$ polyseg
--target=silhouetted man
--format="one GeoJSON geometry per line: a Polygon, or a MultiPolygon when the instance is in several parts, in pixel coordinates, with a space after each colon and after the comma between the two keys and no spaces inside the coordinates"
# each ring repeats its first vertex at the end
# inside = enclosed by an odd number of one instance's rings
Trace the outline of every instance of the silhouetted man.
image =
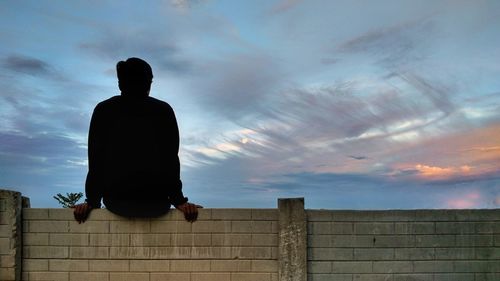
{"type": "Polygon", "coordinates": [[[85,186],[86,202],[75,207],[74,215],[77,221],[84,222],[92,208],[100,208],[102,199],[108,210],[119,215],[129,217],[156,217],[167,213],[172,204],[184,214],[187,221],[196,221],[198,205],[188,203],[188,198],[183,196],[178,154],[179,146],[179,135],[177,123],[173,109],[167,103],[148,96],[153,77],[152,70],[148,63],[138,58],[130,58],[126,61],[120,61],[116,68],[121,95],[112,97],[98,104],[94,110],[90,125],[88,145],[89,169],[85,186]]]}

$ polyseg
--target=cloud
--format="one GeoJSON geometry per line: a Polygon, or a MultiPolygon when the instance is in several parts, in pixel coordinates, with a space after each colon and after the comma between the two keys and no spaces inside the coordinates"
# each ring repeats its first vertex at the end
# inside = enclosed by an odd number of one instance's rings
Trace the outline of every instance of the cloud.
{"type": "Polygon", "coordinates": [[[428,47],[426,44],[435,31],[435,25],[430,16],[426,16],[403,23],[399,23],[388,27],[376,29],[350,39],[342,43],[338,46],[337,51],[341,53],[362,54],[366,54],[371,56],[375,59],[375,63],[391,69],[407,69],[412,67],[415,63],[424,59],[427,57],[428,47]]]}
{"type": "Polygon", "coordinates": [[[273,14],[276,14],[286,12],[293,8],[302,2],[302,0],[281,0],[275,4],[272,8],[271,10],[273,14]]]}
{"type": "Polygon", "coordinates": [[[138,28],[130,30],[124,30],[116,29],[104,29],[99,38],[92,42],[81,43],[79,48],[87,52],[109,60],[115,63],[121,60],[125,60],[130,57],[139,57],[144,59],[153,65],[158,67],[157,71],[166,71],[172,74],[185,74],[191,71],[192,67],[191,62],[183,57],[180,48],[175,44],[173,39],[160,36],[154,32],[142,28],[138,28]]]}
{"type": "Polygon", "coordinates": [[[39,59],[27,56],[16,54],[12,54],[14,55],[10,55],[3,59],[3,66],[8,69],[12,71],[34,75],[44,75],[51,74],[53,71],[51,66],[46,62],[39,59]]]}

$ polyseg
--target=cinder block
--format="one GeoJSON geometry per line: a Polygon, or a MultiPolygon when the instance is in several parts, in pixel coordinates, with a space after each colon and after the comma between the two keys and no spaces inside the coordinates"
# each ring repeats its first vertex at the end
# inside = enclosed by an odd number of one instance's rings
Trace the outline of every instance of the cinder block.
{"type": "Polygon", "coordinates": [[[170,263],[170,271],[173,272],[195,272],[204,271],[209,272],[210,270],[210,260],[171,260],[170,263]]]}
{"type": "Polygon", "coordinates": [[[472,222],[437,222],[436,225],[436,233],[439,234],[470,234],[475,233],[475,224],[472,222]]]}
{"type": "Polygon", "coordinates": [[[9,238],[0,238],[0,255],[6,255],[10,253],[11,249],[11,239],[9,238]]]}
{"type": "Polygon", "coordinates": [[[331,273],[332,271],[332,266],[330,261],[311,261],[307,263],[308,267],[308,271],[306,271],[310,274],[327,273],[331,273]]]}
{"type": "Polygon", "coordinates": [[[314,261],[326,261],[347,260],[353,260],[354,255],[353,253],[353,249],[351,248],[311,248],[309,251],[310,255],[314,261]]]}
{"type": "Polygon", "coordinates": [[[78,271],[86,271],[90,270],[88,265],[89,261],[87,260],[61,259],[50,259],[49,262],[49,271],[53,272],[57,272],[57,271],[61,272],[78,271]]]}
{"type": "Polygon", "coordinates": [[[411,273],[412,271],[412,262],[410,261],[374,261],[373,264],[373,272],[376,273],[411,273]]]}
{"type": "Polygon", "coordinates": [[[373,220],[376,221],[387,221],[398,222],[411,221],[415,221],[416,213],[415,215],[415,210],[379,210],[373,212],[373,220]]]}
{"type": "Polygon", "coordinates": [[[271,233],[278,233],[279,227],[279,222],[275,221],[272,221],[271,226],[271,233]]]}
{"type": "Polygon", "coordinates": [[[111,260],[105,259],[107,260],[89,260],[89,270],[93,272],[107,272],[118,271],[125,272],[129,271],[129,260],[111,260]]]}
{"type": "Polygon", "coordinates": [[[166,272],[170,271],[170,260],[130,260],[130,271],[135,272],[166,272]]]}
{"type": "Polygon", "coordinates": [[[403,223],[395,223],[395,234],[434,234],[435,232],[435,223],[433,222],[405,222],[403,223]]]}
{"type": "Polygon", "coordinates": [[[412,235],[382,235],[380,236],[374,236],[373,238],[374,246],[377,247],[395,247],[393,248],[400,247],[414,247],[416,243],[415,241],[415,237],[412,235]]]}
{"type": "Polygon", "coordinates": [[[48,245],[49,243],[49,234],[47,233],[23,233],[23,245],[26,246],[41,246],[48,245]]]}
{"type": "MultiPolygon", "coordinates": [[[[191,281],[233,281],[231,278],[231,274],[229,273],[192,273],[191,276],[191,281]]],[[[178,280],[184,280],[182,279],[175,279],[178,280]]],[[[183,279],[186,280],[188,279],[183,279]]]]}
{"type": "MultiPolygon", "coordinates": [[[[12,230],[10,225],[0,225],[0,237],[6,238],[10,238],[12,235],[12,230]]],[[[27,227],[24,227],[24,224],[27,222],[24,222],[23,225],[23,232],[25,232],[27,231],[27,227]]]]}
{"type": "Polygon", "coordinates": [[[110,233],[149,233],[151,230],[150,220],[130,220],[128,221],[111,221],[110,224],[110,233]]]}
{"type": "Polygon", "coordinates": [[[353,277],[353,281],[393,281],[392,274],[354,274],[353,277]]]}
{"type": "Polygon", "coordinates": [[[413,261],[413,268],[414,272],[432,273],[447,272],[453,272],[453,262],[451,261],[413,261]]]}
{"type": "Polygon", "coordinates": [[[353,223],[341,222],[333,222],[331,226],[331,234],[353,234],[354,232],[354,225],[353,223]]]}
{"type": "Polygon", "coordinates": [[[48,220],[49,218],[48,213],[48,209],[28,208],[23,208],[22,211],[22,216],[23,220],[48,220]]]}
{"type": "Polygon", "coordinates": [[[475,279],[474,274],[472,273],[440,273],[442,274],[437,273],[439,274],[434,274],[434,281],[474,281],[475,279]]]}
{"type": "Polygon", "coordinates": [[[475,225],[475,229],[476,233],[481,234],[486,234],[490,233],[495,234],[499,234],[500,232],[500,221],[495,221],[497,222],[476,222],[475,225]]]}
{"type": "MultiPolygon", "coordinates": [[[[130,246],[169,246],[173,244],[171,242],[172,234],[154,233],[156,234],[144,234],[140,233],[142,234],[130,234],[130,246]]],[[[184,235],[191,235],[189,234],[181,234],[184,235]]]]}
{"type": "Polygon", "coordinates": [[[335,261],[333,262],[332,263],[332,273],[371,273],[372,271],[372,262],[370,261],[335,261]]]}
{"type": "Polygon", "coordinates": [[[23,258],[24,258],[46,259],[51,258],[68,258],[69,252],[68,247],[54,246],[26,246],[24,247],[23,248],[23,258]]]}
{"type": "Polygon", "coordinates": [[[251,233],[252,231],[252,222],[250,221],[232,221],[231,224],[231,229],[233,233],[251,233]]]}
{"type": "Polygon", "coordinates": [[[469,235],[464,234],[462,235],[456,235],[456,246],[459,247],[482,247],[493,246],[494,244],[493,235],[489,234],[469,235]]]}
{"type": "Polygon", "coordinates": [[[0,255],[0,267],[14,267],[15,265],[15,257],[11,255],[5,256],[0,255]]]}
{"type": "Polygon", "coordinates": [[[357,234],[394,234],[394,224],[392,223],[354,223],[354,232],[357,234]]]}
{"type": "Polygon", "coordinates": [[[332,245],[332,236],[330,235],[308,235],[308,240],[307,238],[308,246],[309,247],[331,247],[332,245]]]}
{"type": "Polygon", "coordinates": [[[124,273],[118,273],[112,272],[110,273],[109,274],[109,280],[112,281],[150,281],[150,278],[149,273],[134,273],[130,272],[124,273]]]}
{"type": "Polygon", "coordinates": [[[333,220],[332,211],[328,210],[306,210],[307,221],[309,222],[324,221],[330,222],[333,220]]]}
{"type": "Polygon", "coordinates": [[[268,273],[231,273],[231,281],[271,281],[271,275],[268,273]]]}
{"type": "Polygon", "coordinates": [[[211,244],[211,235],[209,234],[194,234],[188,233],[190,234],[172,234],[171,237],[171,244],[173,247],[178,246],[210,246],[211,244]]]}
{"type": "Polygon", "coordinates": [[[274,234],[252,234],[251,241],[252,246],[278,246],[278,235],[274,234]]]}
{"type": "MultiPolygon", "coordinates": [[[[150,281],[170,281],[189,280],[193,281],[192,277],[190,280],[190,273],[150,273],[150,281]]],[[[219,280],[219,279],[209,279],[208,275],[206,279],[199,279],[202,280],[208,280],[212,281],[219,280]]],[[[220,279],[222,281],[230,281],[228,280],[220,279]]]]}
{"type": "Polygon", "coordinates": [[[10,221],[11,219],[7,212],[0,212],[0,225],[3,225],[10,224],[10,221]]]}
{"type": "Polygon", "coordinates": [[[496,281],[500,280],[500,272],[498,273],[475,273],[475,281],[496,281]]]}
{"type": "Polygon", "coordinates": [[[109,221],[88,221],[88,220],[83,223],[79,223],[75,221],[70,221],[69,224],[69,231],[73,233],[109,233],[109,221]]]}
{"type": "Polygon", "coordinates": [[[372,235],[335,235],[331,237],[331,246],[334,247],[348,247],[350,248],[355,247],[353,248],[360,247],[372,247],[374,246],[376,241],[372,235]]]}
{"type": "Polygon", "coordinates": [[[475,248],[474,250],[476,259],[485,259],[494,260],[492,259],[500,260],[500,248],[498,247],[483,247],[479,248],[475,248]]]}
{"type": "Polygon", "coordinates": [[[109,281],[109,273],[105,272],[70,272],[69,275],[69,281],[91,281],[89,280],[96,281],[109,281]]]}
{"type": "Polygon", "coordinates": [[[231,222],[229,221],[198,221],[192,224],[192,232],[195,233],[230,233],[231,231],[231,222]]]}
{"type": "Polygon", "coordinates": [[[352,274],[308,274],[308,280],[311,281],[351,281],[354,279],[353,278],[352,274]]]}
{"type": "Polygon", "coordinates": [[[436,259],[443,260],[457,260],[470,259],[474,259],[475,257],[475,252],[474,248],[436,248],[435,251],[436,255],[436,259]]]}
{"type": "Polygon", "coordinates": [[[151,232],[154,233],[190,233],[192,230],[192,223],[185,221],[151,221],[151,232]]]}
{"type": "Polygon", "coordinates": [[[231,248],[231,253],[233,257],[237,257],[241,259],[270,259],[272,258],[271,251],[271,247],[235,247],[231,248]]]}
{"type": "MultiPolygon", "coordinates": [[[[131,245],[130,240],[129,234],[119,234],[99,233],[95,234],[91,233],[89,235],[89,245],[92,246],[127,246],[131,245]]],[[[134,235],[136,234],[132,234],[130,235],[134,235]]]]}
{"type": "Polygon", "coordinates": [[[210,271],[215,272],[250,272],[252,269],[252,261],[248,260],[211,260],[210,269],[210,271]]]}
{"type": "Polygon", "coordinates": [[[0,268],[0,280],[11,281],[15,281],[16,277],[15,270],[14,268],[0,268]]]}
{"type": "MultiPolygon", "coordinates": [[[[26,272],[37,271],[48,271],[49,269],[49,264],[47,259],[29,259],[26,258],[22,259],[22,270],[26,272]]],[[[2,266],[4,265],[2,262],[2,266]]]]}
{"type": "Polygon", "coordinates": [[[92,246],[90,247],[70,247],[69,256],[73,259],[100,259],[109,258],[109,248],[107,247],[96,247],[92,246]]]}
{"type": "Polygon", "coordinates": [[[361,221],[373,222],[373,213],[370,211],[363,211],[341,210],[334,210],[336,211],[331,211],[332,219],[333,222],[363,222],[361,221]]]}
{"type": "MultiPolygon", "coordinates": [[[[191,255],[192,247],[151,247],[149,248],[150,254],[150,258],[153,259],[190,259],[191,255]]],[[[206,249],[205,253],[209,253],[211,251],[207,250],[206,249]]],[[[200,248],[195,248],[198,249],[200,248]]]]}
{"type": "Polygon", "coordinates": [[[380,260],[393,260],[395,256],[395,249],[389,248],[356,248],[358,249],[354,249],[354,259],[357,260],[375,261],[380,260]]]}
{"type": "Polygon", "coordinates": [[[466,209],[464,210],[454,210],[456,214],[456,219],[459,221],[500,221],[500,209],[466,209]]]}
{"type": "Polygon", "coordinates": [[[150,253],[152,248],[146,247],[109,247],[109,257],[112,259],[146,259],[150,258],[150,253]]]}
{"type": "Polygon", "coordinates": [[[75,220],[74,215],[74,209],[72,208],[50,208],[49,210],[48,208],[49,220],[53,221],[58,220],[68,221],[75,220]]]}
{"type": "Polygon", "coordinates": [[[264,272],[277,273],[278,271],[278,261],[276,260],[252,260],[251,263],[252,263],[252,267],[251,271],[254,272],[264,272]]]}
{"type": "Polygon", "coordinates": [[[252,209],[212,209],[212,220],[251,220],[252,218],[252,209]]]}
{"type": "Polygon", "coordinates": [[[211,221],[212,219],[212,211],[211,209],[199,208],[198,211],[198,215],[197,220],[192,224],[196,224],[197,222],[209,220],[211,221]]]}
{"type": "Polygon", "coordinates": [[[50,233],[49,238],[49,244],[51,245],[62,246],[87,246],[89,243],[89,235],[85,233],[78,234],[72,233],[50,233]]]}
{"type": "Polygon", "coordinates": [[[410,274],[394,274],[393,277],[393,281],[433,281],[433,274],[422,274],[412,273],[410,274]]]}
{"type": "Polygon", "coordinates": [[[251,216],[252,220],[257,221],[267,221],[265,220],[273,221],[277,221],[278,219],[278,214],[279,214],[277,209],[252,209],[251,212],[251,216]]]}
{"type": "Polygon", "coordinates": [[[395,251],[395,259],[398,260],[434,260],[436,256],[435,255],[435,249],[433,248],[396,248],[395,251]]]}
{"type": "Polygon", "coordinates": [[[68,232],[69,230],[69,226],[67,221],[52,221],[32,220],[34,221],[29,221],[29,232],[44,232],[48,233],[61,232],[68,232]]]}
{"type": "Polygon", "coordinates": [[[476,272],[480,273],[499,272],[500,268],[498,261],[493,261],[495,262],[489,261],[467,260],[469,261],[454,261],[454,271],[452,272],[476,272]]]}
{"type": "MultiPolygon", "coordinates": [[[[69,273],[67,272],[28,272],[28,277],[30,281],[66,281],[70,280],[69,277],[69,273]]],[[[91,279],[85,279],[88,280],[94,280],[99,281],[101,280],[91,279]]],[[[81,281],[79,280],[74,280],[77,281],[81,281]]]]}
{"type": "Polygon", "coordinates": [[[272,221],[252,221],[252,233],[273,233],[272,228],[272,221]]]}
{"type": "Polygon", "coordinates": [[[318,235],[319,235],[323,234],[328,235],[332,234],[332,223],[330,222],[309,222],[307,226],[307,230],[309,234],[318,235]]]}
{"type": "Polygon", "coordinates": [[[212,245],[215,246],[251,246],[252,244],[251,234],[212,234],[212,245]]]}
{"type": "Polygon", "coordinates": [[[456,215],[457,214],[456,210],[438,210],[435,209],[431,210],[415,210],[415,221],[426,221],[430,222],[445,221],[455,221],[457,220],[456,215]]]}
{"type": "Polygon", "coordinates": [[[442,234],[440,235],[416,235],[416,247],[453,247],[457,244],[456,243],[455,235],[448,235],[442,234]]]}

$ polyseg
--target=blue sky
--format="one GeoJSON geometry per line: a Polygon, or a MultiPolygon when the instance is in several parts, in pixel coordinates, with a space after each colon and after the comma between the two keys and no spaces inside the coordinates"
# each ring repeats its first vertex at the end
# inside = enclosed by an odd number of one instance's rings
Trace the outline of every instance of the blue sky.
{"type": "Polygon", "coordinates": [[[87,133],[92,110],[97,103],[119,93],[115,71],[116,63],[129,57],[141,57],[152,65],[154,75],[151,96],[170,102],[176,113],[181,135],[180,155],[184,191],[190,200],[208,207],[275,207],[278,197],[306,197],[306,208],[352,209],[477,208],[500,208],[500,64],[500,1],[304,1],[296,0],[260,1],[163,1],[4,1],[0,4],[0,187],[20,191],[31,199],[32,207],[58,207],[52,196],[57,193],[83,192],[87,166],[87,133]]]}

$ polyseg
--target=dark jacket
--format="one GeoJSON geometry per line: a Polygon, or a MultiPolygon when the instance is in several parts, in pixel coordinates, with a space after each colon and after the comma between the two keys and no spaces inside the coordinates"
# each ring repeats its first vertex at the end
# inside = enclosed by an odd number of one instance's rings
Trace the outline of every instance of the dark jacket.
{"type": "Polygon", "coordinates": [[[101,207],[101,197],[107,209],[119,215],[131,217],[146,217],[162,215],[170,209],[171,205],[177,206],[187,201],[182,192],[182,183],[180,179],[180,167],[178,155],[179,145],[179,135],[177,123],[173,109],[167,103],[151,97],[131,97],[122,95],[113,97],[98,104],[94,110],[90,125],[88,145],[89,169],[85,188],[88,204],[96,208],[101,207]]]}

